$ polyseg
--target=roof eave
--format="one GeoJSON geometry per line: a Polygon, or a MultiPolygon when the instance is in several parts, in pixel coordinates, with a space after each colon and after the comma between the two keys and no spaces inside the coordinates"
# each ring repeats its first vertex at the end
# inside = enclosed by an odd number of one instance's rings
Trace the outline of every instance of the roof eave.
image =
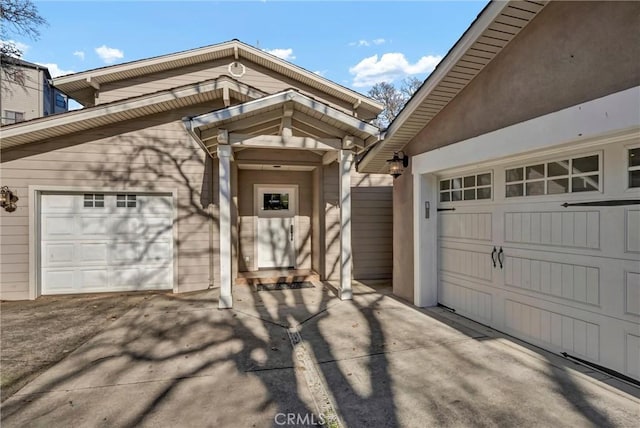
{"type": "MultiPolygon", "coordinates": [[[[341,94],[341,98],[356,105],[365,105],[367,109],[376,114],[382,111],[383,107],[380,103],[364,95],[329,80],[294,64],[288,62],[237,40],[233,40],[218,44],[141,60],[91,70],[58,77],[54,79],[54,85],[66,93],[71,93],[92,87],[87,80],[90,76],[95,82],[101,83],[100,76],[106,76],[130,70],[141,69],[164,63],[177,63],[184,59],[192,57],[204,57],[216,52],[227,52],[224,56],[238,57],[242,56],[246,58],[249,54],[257,56],[271,63],[285,67],[317,83],[318,89],[331,90],[341,94]]],[[[180,67],[176,65],[167,67],[168,69],[180,67]]],[[[105,78],[105,82],[111,81],[105,78]]]]}
{"type": "MultiPolygon", "coordinates": [[[[379,156],[385,149],[389,142],[396,138],[398,130],[402,129],[422,105],[431,93],[449,74],[467,52],[484,34],[505,9],[514,3],[513,1],[499,1],[493,0],[483,9],[476,19],[451,49],[440,63],[396,117],[385,132],[385,138],[365,155],[359,165],[359,169],[363,172],[375,173],[380,172],[379,168],[369,168],[370,163],[379,156]]],[[[411,141],[413,137],[402,144],[400,150],[411,141]]],[[[504,47],[502,47],[492,58],[498,56],[504,47]]],[[[537,16],[538,11],[530,18],[537,16]]],[[[528,24],[529,20],[518,32],[528,24]]],[[[463,92],[463,88],[458,93],[463,92]]],[[[481,69],[478,74],[482,73],[481,69]]]]}

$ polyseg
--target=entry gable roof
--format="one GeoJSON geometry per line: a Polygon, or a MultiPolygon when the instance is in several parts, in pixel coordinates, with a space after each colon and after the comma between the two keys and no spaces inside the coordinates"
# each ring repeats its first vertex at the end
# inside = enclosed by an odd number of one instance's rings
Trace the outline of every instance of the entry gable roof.
{"type": "Polygon", "coordinates": [[[380,142],[365,155],[358,164],[359,171],[369,173],[379,173],[386,172],[388,159],[401,150],[442,110],[496,57],[547,4],[548,0],[514,0],[508,1],[492,0],[483,10],[425,81],[385,131],[380,142]]]}
{"type": "Polygon", "coordinates": [[[371,117],[375,117],[384,107],[371,98],[331,81],[301,67],[295,65],[266,52],[235,39],[230,41],[175,53],[99,68],[77,73],[58,77],[53,80],[56,87],[73,98],[75,93],[80,93],[98,85],[132,78],[228,57],[237,60],[243,58],[285,76],[310,86],[353,105],[355,109],[359,107],[364,109],[371,117]]]}
{"type": "Polygon", "coordinates": [[[293,127],[304,128],[308,134],[326,135],[334,137],[343,137],[348,136],[355,137],[354,141],[356,145],[363,147],[377,141],[379,136],[379,128],[366,122],[292,89],[278,93],[190,118],[187,125],[195,132],[209,149],[217,144],[218,130],[228,130],[234,132],[242,133],[251,128],[257,129],[264,125],[257,133],[268,135],[272,132],[268,129],[275,127],[276,134],[283,117],[290,117],[295,123],[293,127]]]}
{"type": "Polygon", "coordinates": [[[231,98],[243,102],[264,96],[263,92],[225,76],[215,79],[119,101],[103,104],[97,106],[39,118],[6,126],[0,127],[0,149],[4,150],[10,148],[29,143],[41,141],[144,116],[217,99],[223,99],[224,93],[228,91],[231,98]]]}

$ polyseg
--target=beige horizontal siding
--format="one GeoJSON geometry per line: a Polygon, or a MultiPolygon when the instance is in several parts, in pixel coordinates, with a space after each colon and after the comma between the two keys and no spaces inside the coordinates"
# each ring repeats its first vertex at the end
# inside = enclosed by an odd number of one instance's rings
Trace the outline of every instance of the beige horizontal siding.
{"type": "MultiPolygon", "coordinates": [[[[353,170],[351,175],[352,189],[352,233],[353,279],[387,279],[392,277],[393,257],[392,244],[392,230],[393,220],[392,205],[393,179],[388,175],[361,174],[353,170]]],[[[339,187],[338,165],[335,163],[324,168],[323,175],[324,186],[325,234],[325,277],[331,280],[339,280],[340,241],[339,212],[339,187]]]]}
{"type": "Polygon", "coordinates": [[[244,59],[240,61],[246,68],[245,74],[241,77],[232,77],[228,70],[229,64],[235,60],[229,58],[198,64],[139,77],[110,83],[102,85],[96,104],[102,104],[200,82],[217,78],[222,75],[230,76],[242,83],[258,89],[266,93],[275,93],[291,88],[297,88],[300,92],[322,100],[335,107],[350,113],[354,107],[350,104],[292,79],[277,74],[259,65],[244,59]]]}
{"type": "Polygon", "coordinates": [[[37,268],[29,265],[28,212],[29,208],[28,187],[34,185],[128,189],[136,188],[151,192],[168,189],[177,189],[178,241],[175,250],[178,260],[178,292],[208,288],[210,281],[210,221],[208,207],[212,202],[212,175],[216,170],[203,151],[186,133],[180,119],[187,114],[197,114],[210,110],[211,104],[148,117],[141,120],[121,123],[111,127],[100,128],[2,153],[1,183],[17,191],[19,197],[18,208],[14,213],[0,212],[0,299],[24,299],[29,297],[29,270],[37,268]]]}

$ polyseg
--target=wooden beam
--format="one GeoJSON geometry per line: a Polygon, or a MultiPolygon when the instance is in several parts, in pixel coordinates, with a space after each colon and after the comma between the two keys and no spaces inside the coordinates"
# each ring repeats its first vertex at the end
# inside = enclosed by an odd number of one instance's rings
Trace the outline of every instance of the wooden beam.
{"type": "Polygon", "coordinates": [[[345,150],[351,150],[355,145],[355,137],[351,136],[352,135],[348,135],[342,138],[342,148],[345,150]]]}
{"type": "Polygon", "coordinates": [[[268,136],[270,135],[253,136],[244,134],[229,134],[230,145],[257,148],[270,148],[293,149],[322,150],[326,151],[333,150],[339,150],[342,146],[342,141],[338,139],[318,139],[306,137],[268,136]]]}
{"type": "MultiPolygon", "coordinates": [[[[234,132],[240,130],[280,119],[282,115],[281,110],[275,110],[263,114],[242,119],[224,124],[225,129],[230,132],[234,132]]],[[[217,128],[211,128],[201,132],[201,137],[203,141],[217,137],[217,128]]]]}
{"type": "Polygon", "coordinates": [[[218,144],[220,144],[224,145],[229,144],[229,134],[227,130],[225,129],[218,129],[218,133],[217,138],[218,144]]]}
{"type": "Polygon", "coordinates": [[[280,127],[279,133],[284,137],[293,137],[292,124],[292,118],[294,111],[293,104],[290,102],[284,104],[283,109],[283,114],[280,127]]]}
{"type": "Polygon", "coordinates": [[[229,88],[225,86],[223,89],[223,99],[224,105],[225,107],[229,107],[231,105],[230,92],[229,88]]]}
{"type": "Polygon", "coordinates": [[[315,138],[340,138],[343,136],[337,137],[333,134],[326,133],[321,131],[314,127],[312,127],[303,122],[299,121],[294,118],[292,122],[293,128],[304,133],[314,137],[315,138]]]}
{"type": "Polygon", "coordinates": [[[255,136],[258,135],[274,135],[279,133],[280,125],[277,121],[272,122],[259,124],[255,126],[242,129],[242,134],[255,136]]]}
{"type": "Polygon", "coordinates": [[[324,154],[322,161],[323,165],[328,165],[334,162],[338,159],[338,152],[336,151],[329,151],[324,154]]]}
{"type": "Polygon", "coordinates": [[[303,123],[320,131],[325,134],[331,135],[336,137],[341,138],[348,133],[325,122],[302,113],[296,112],[292,118],[298,122],[303,123]]]}
{"type": "Polygon", "coordinates": [[[86,79],[87,84],[88,84],[97,91],[101,90],[100,89],[100,84],[94,80],[93,81],[91,76],[88,76],[86,79]]]}

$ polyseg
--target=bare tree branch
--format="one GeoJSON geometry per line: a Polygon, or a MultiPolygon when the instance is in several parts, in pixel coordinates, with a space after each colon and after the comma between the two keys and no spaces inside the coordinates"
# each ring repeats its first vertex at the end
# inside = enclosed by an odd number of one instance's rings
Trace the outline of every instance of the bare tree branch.
{"type": "Polygon", "coordinates": [[[47,24],[47,21],[40,15],[36,6],[31,0],[0,0],[0,54],[4,56],[8,56],[16,58],[20,58],[24,52],[14,43],[10,41],[15,36],[26,37],[33,40],[37,40],[40,35],[39,27],[47,24]]]}

